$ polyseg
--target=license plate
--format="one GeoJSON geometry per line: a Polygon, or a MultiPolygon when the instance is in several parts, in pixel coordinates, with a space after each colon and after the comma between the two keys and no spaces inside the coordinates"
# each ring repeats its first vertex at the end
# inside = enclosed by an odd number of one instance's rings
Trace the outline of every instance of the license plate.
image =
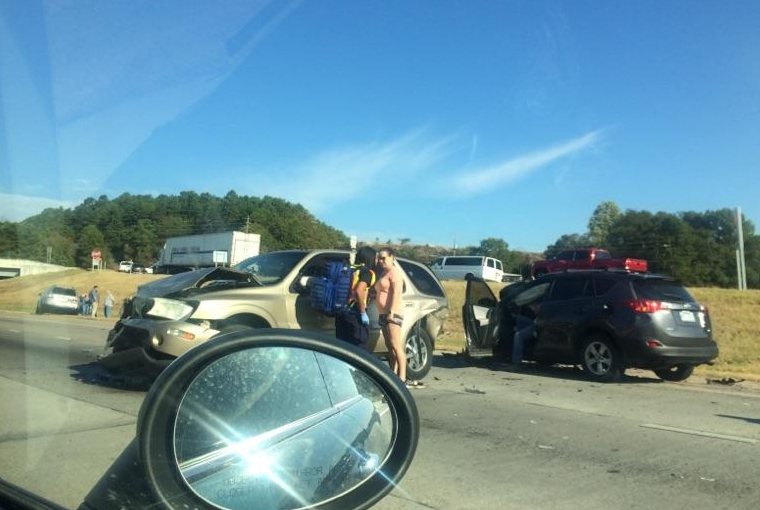
{"type": "Polygon", "coordinates": [[[679,312],[680,318],[680,320],[684,322],[689,322],[691,323],[696,322],[696,317],[693,311],[681,311],[679,312]]]}

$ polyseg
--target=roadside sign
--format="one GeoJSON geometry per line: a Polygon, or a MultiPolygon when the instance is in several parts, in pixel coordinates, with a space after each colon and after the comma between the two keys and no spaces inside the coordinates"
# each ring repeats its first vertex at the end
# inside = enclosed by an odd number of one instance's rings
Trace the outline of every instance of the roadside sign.
{"type": "Polygon", "coordinates": [[[100,250],[96,248],[97,249],[93,249],[91,253],[93,259],[101,259],[101,252],[100,250]]]}

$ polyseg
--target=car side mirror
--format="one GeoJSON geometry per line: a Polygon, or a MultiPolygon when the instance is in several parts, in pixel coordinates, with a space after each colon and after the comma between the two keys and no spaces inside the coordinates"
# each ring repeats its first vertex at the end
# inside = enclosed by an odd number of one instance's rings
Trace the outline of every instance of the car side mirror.
{"type": "Polygon", "coordinates": [[[303,294],[307,294],[311,288],[309,286],[313,277],[311,276],[300,276],[296,284],[296,292],[303,294]]]}
{"type": "Polygon", "coordinates": [[[243,331],[222,335],[191,350],[172,363],[153,384],[141,407],[136,437],[86,497],[79,510],[117,510],[125,508],[159,508],[167,510],[252,510],[256,509],[291,510],[314,506],[326,510],[367,509],[396,487],[413,459],[419,435],[418,413],[412,397],[390,370],[370,354],[327,336],[299,331],[270,329],[253,332],[243,331]]]}

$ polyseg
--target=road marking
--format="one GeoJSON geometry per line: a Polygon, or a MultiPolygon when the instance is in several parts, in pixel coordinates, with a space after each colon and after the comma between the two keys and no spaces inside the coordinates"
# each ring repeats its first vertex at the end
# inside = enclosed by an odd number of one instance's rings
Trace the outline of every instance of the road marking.
{"type": "Polygon", "coordinates": [[[68,337],[65,337],[59,336],[55,338],[57,339],[67,341],[71,341],[72,339],[68,337]]]}
{"type": "Polygon", "coordinates": [[[652,424],[642,424],[641,427],[686,434],[712,438],[733,441],[751,444],[756,444],[758,440],[749,438],[708,432],[698,430],[674,427],[652,424]]]}
{"type": "Polygon", "coordinates": [[[7,331],[14,333],[21,333],[21,331],[20,330],[10,329],[7,331]]]}

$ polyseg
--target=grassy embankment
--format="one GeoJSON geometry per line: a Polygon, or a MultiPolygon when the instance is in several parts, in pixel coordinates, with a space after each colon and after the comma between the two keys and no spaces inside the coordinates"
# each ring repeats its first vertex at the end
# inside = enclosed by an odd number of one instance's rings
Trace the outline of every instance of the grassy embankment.
{"type": "MultiPolygon", "coordinates": [[[[720,348],[720,356],[714,365],[699,367],[697,374],[716,377],[740,377],[760,381],[760,290],[742,291],[712,288],[691,288],[691,292],[699,302],[709,307],[715,336],[720,348]]],[[[108,289],[115,295],[117,304],[114,315],[118,316],[118,305],[122,299],[134,293],[137,286],[162,277],[158,275],[125,274],[110,270],[95,272],[73,269],[62,272],[16,278],[0,281],[0,310],[6,310],[33,313],[38,294],[52,284],[75,288],[79,294],[86,292],[97,282],[102,296],[108,289]]],[[[461,312],[464,296],[465,284],[460,281],[443,281],[450,303],[450,314],[445,326],[446,331],[437,343],[437,348],[461,352],[464,346],[461,312]]],[[[492,283],[492,288],[497,295],[501,285],[492,283]]]]}
{"type": "Polygon", "coordinates": [[[39,293],[51,285],[74,288],[79,295],[87,292],[97,283],[101,297],[101,312],[104,296],[108,290],[116,297],[116,304],[114,308],[114,315],[118,317],[119,307],[123,299],[135,293],[137,286],[161,277],[160,275],[120,273],[112,270],[95,271],[95,272],[78,269],[71,269],[61,272],[27,276],[0,281],[0,310],[34,313],[39,293]]]}
{"type": "MultiPolygon", "coordinates": [[[[743,291],[714,288],[690,288],[689,290],[698,302],[709,307],[715,338],[720,348],[720,355],[713,366],[702,366],[697,369],[696,374],[713,377],[737,377],[760,381],[760,291],[756,290],[743,291]]],[[[460,351],[464,348],[461,310],[464,299],[465,284],[459,281],[443,281],[449,299],[450,315],[445,325],[446,331],[435,347],[442,349],[460,351]]],[[[497,295],[501,285],[491,283],[491,287],[497,295]]]]}

